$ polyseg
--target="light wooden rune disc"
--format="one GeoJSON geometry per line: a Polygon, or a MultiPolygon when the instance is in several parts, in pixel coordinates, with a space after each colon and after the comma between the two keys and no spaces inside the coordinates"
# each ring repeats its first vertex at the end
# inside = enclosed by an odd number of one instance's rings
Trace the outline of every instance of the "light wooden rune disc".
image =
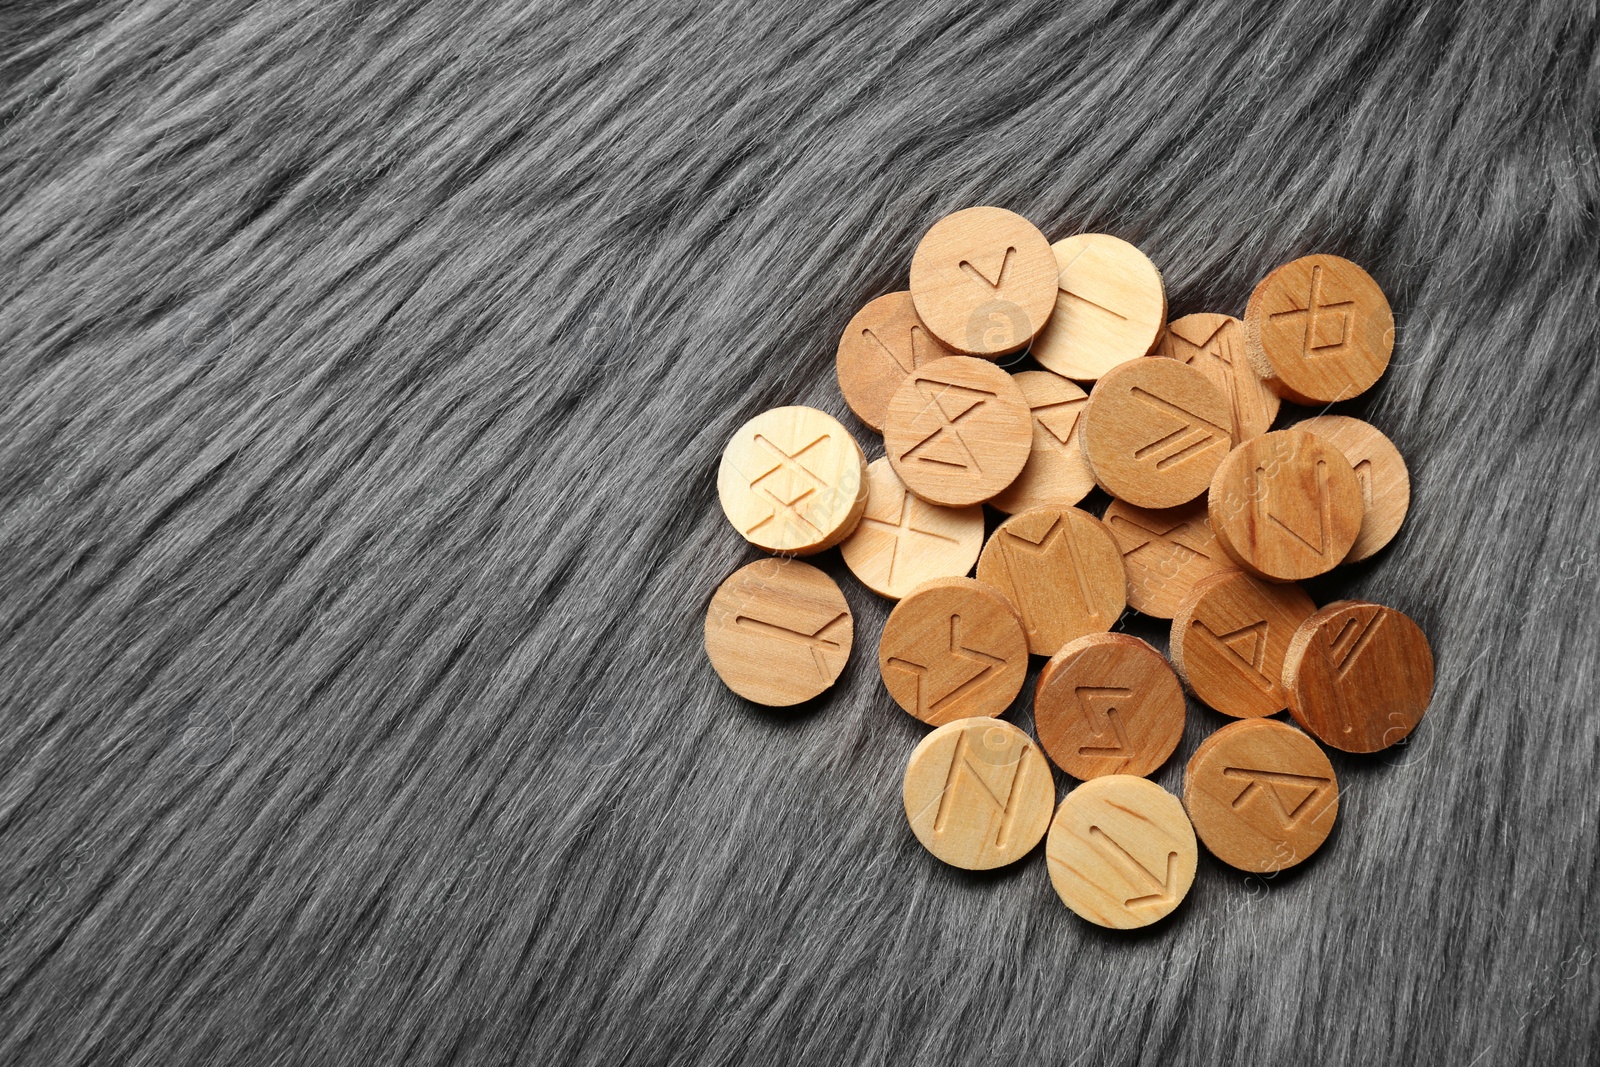
{"type": "Polygon", "coordinates": [[[984,717],[952,721],[932,731],[913,751],[905,773],[903,795],[905,811],[915,836],[929,852],[944,862],[963,869],[982,870],[1002,866],[1022,858],[1041,840],[1050,822],[1055,794],[1053,777],[1045,757],[1024,732],[1003,720],[984,717]]]}
{"type": "Polygon", "coordinates": [[[1041,745],[1056,765],[1076,778],[1087,779],[1114,774],[1145,776],[1159,768],[1171,756],[1183,734],[1186,704],[1180,683],[1166,659],[1149,644],[1129,634],[1091,634],[1070,642],[1052,657],[1040,675],[1035,698],[1035,727],[1041,745]]]}
{"type": "Polygon", "coordinates": [[[794,559],[766,558],[750,563],[727,578],[713,596],[706,615],[704,632],[706,652],[719,676],[735,693],[757,703],[773,706],[790,706],[815,697],[833,685],[848,660],[853,640],[853,619],[844,596],[832,579],[817,568],[794,559]]]}
{"type": "Polygon", "coordinates": [[[1394,444],[1374,426],[1361,420],[1339,415],[1321,415],[1304,420],[1292,427],[1312,433],[1336,446],[1353,468],[1361,488],[1364,509],[1361,528],[1344,562],[1354,562],[1368,558],[1388,544],[1397,533],[1408,511],[1410,499],[1410,478],[1404,459],[1394,444]]]}
{"type": "Polygon", "coordinates": [[[898,599],[923,582],[934,578],[964,576],[973,569],[984,542],[985,522],[981,506],[954,509],[930,504],[909,493],[885,457],[868,465],[868,501],[855,531],[839,547],[849,569],[867,586],[880,595],[898,599]]]}
{"type": "Polygon", "coordinates": [[[1089,780],[1066,795],[1050,826],[1046,854],[1051,882],[1064,903],[1083,919],[1111,929],[1132,929],[1149,925],[1171,913],[1188,894],[1197,868],[1198,850],[1194,831],[1179,799],[1147,779],[1121,774],[1089,780]]]}
{"type": "Polygon", "coordinates": [[[1126,604],[1126,580],[1116,543],[1102,522],[1077,508],[1031,510],[1012,517],[995,530],[980,556],[976,577],[1001,591],[1019,609],[1032,653],[1053,656],[1066,642],[1090,633],[1105,632],[1115,624],[1126,604]]]}
{"type": "Polygon", "coordinates": [[[864,424],[881,433],[889,400],[905,376],[920,366],[957,353],[941,344],[918,319],[909,292],[895,292],[871,300],[850,320],[839,341],[836,356],[837,377],[845,400],[864,424]]]}
{"type": "Polygon", "coordinates": [[[1394,318],[1386,297],[1372,277],[1352,261],[1330,255],[1312,255],[1292,261],[1273,270],[1259,283],[1249,299],[1244,320],[1248,353],[1257,373],[1281,396],[1302,404],[1315,405],[1354,398],[1375,383],[1389,364],[1394,340],[1394,318]]]}
{"type": "Polygon", "coordinates": [[[969,506],[989,499],[1012,483],[1027,463],[1032,443],[1032,421],[1024,394],[1008,373],[991,363],[968,357],[950,357],[925,365],[906,377],[890,401],[884,432],[885,451],[899,478],[912,492],[931,503],[954,507],[969,506]]]}
{"type": "Polygon", "coordinates": [[[1088,395],[1072,381],[1046,371],[1024,371],[1013,376],[1030,406],[1033,423],[1033,436],[1030,455],[1022,472],[1011,485],[988,502],[998,509],[1011,514],[1042,507],[1069,507],[1078,504],[1094,487],[1094,480],[1083,454],[1076,432],[1077,423],[1088,400],[1088,395]]]}
{"type": "Polygon", "coordinates": [[[1326,745],[1348,752],[1372,753],[1399,742],[1413,731],[1430,704],[1434,681],[1434,661],[1428,639],[1414,621],[1397,610],[1368,602],[1340,601],[1328,605],[1303,621],[1293,637],[1285,657],[1284,680],[1292,716],[1326,745]]]}
{"type": "Polygon", "coordinates": [[[1200,313],[1184,316],[1169,323],[1152,355],[1178,360],[1202,372],[1225,393],[1230,408],[1233,439],[1236,444],[1269,431],[1280,409],[1280,398],[1256,373],[1247,356],[1243,325],[1240,320],[1222,314],[1200,313]]]}
{"type": "Polygon", "coordinates": [[[1236,569],[1215,540],[1204,498],[1176,508],[1155,510],[1143,509],[1114,498],[1108,506],[1102,519],[1119,545],[1127,575],[1129,605],[1142,613],[1170,620],[1183,599],[1204,578],[1236,569]]]}
{"type": "Polygon", "coordinates": [[[1346,558],[1361,528],[1363,512],[1360,484],[1347,459],[1333,444],[1302,430],[1292,429],[1268,433],[1234,448],[1217,470],[1208,494],[1208,511],[1218,544],[1236,564],[1253,575],[1275,581],[1300,580],[1328,572],[1346,558]]]}
{"type": "Polygon", "coordinates": [[[1166,321],[1166,300],[1161,274],[1151,261],[1132,244],[1107,234],[1077,234],[1052,245],[1058,273],[1054,312],[1032,348],[1033,356],[1050,371],[1080,381],[1094,381],[1118,364],[1147,355],[1155,344],[1166,321]]]}
{"type": "Polygon", "coordinates": [[[867,502],[866,462],[859,446],[839,422],[825,413],[808,407],[790,406],[765,411],[748,421],[735,433],[724,450],[718,474],[718,494],[724,512],[737,531],[751,543],[768,551],[805,555],[820,552],[839,543],[853,531],[867,502]]]}
{"type": "Polygon", "coordinates": [[[1002,715],[1020,691],[1028,670],[1028,646],[1019,616],[1006,598],[993,588],[967,577],[933,579],[917,587],[894,608],[884,628],[878,654],[880,673],[891,696],[905,711],[935,727],[956,719],[1002,715]]]}
{"type": "Polygon", "coordinates": [[[939,340],[954,350],[971,355],[991,358],[1027,347],[1051,315],[1056,293],[1056,261],[1046,238],[1027,219],[1005,209],[983,206],[957,211],[934,224],[917,245],[910,267],[910,291],[919,317],[939,340]]]}

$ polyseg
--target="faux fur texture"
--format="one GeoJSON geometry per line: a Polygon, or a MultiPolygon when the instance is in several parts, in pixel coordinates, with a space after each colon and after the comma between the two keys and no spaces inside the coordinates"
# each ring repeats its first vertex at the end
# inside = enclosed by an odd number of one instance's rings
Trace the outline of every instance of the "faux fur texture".
{"type": "MultiPolygon", "coordinates": [[[[1600,665],[1600,373],[1600,56],[1594,3],[1225,3],[651,3],[12,0],[0,17],[0,1064],[865,1064],[1578,1063],[1600,1043],[1597,669],[1600,665]],[[857,613],[857,652],[835,691],[795,713],[756,709],[721,687],[699,644],[703,611],[716,582],[753,555],[719,514],[713,478],[721,444],[752,413],[793,401],[847,415],[831,372],[838,331],[867,298],[903,286],[914,242],[940,214],[979,202],[1020,210],[1051,236],[1106,230],[1138,243],[1165,272],[1172,312],[1238,312],[1270,266],[1315,249],[1355,258],[1386,287],[1401,325],[1395,361],[1378,388],[1343,410],[1374,420],[1409,458],[1415,503],[1396,544],[1312,591],[1377,599],[1415,616],[1433,640],[1440,675],[1433,708],[1410,745],[1336,763],[1344,790],[1336,835],[1303,871],[1260,880],[1204,859],[1191,899],[1168,922],[1134,937],[1091,929],[1057,902],[1040,855],[988,876],[946,869],[916,845],[900,809],[900,774],[922,730],[883,693],[871,655],[887,608],[826,555],[857,613]]],[[[1222,718],[1194,704],[1185,741],[1157,781],[1180,789],[1183,761],[1222,718]]]]}

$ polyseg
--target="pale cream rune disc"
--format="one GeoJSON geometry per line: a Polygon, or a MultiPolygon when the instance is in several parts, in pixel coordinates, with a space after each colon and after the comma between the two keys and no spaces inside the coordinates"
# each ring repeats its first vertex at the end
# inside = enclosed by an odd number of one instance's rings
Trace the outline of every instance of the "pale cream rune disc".
{"type": "Polygon", "coordinates": [[[935,729],[914,749],[906,770],[903,791],[904,807],[913,832],[927,850],[946,863],[969,870],[991,869],[1021,859],[1040,841],[1049,825],[1055,796],[1053,775],[1041,751],[1024,732],[1003,720],[981,717],[953,721],[935,729]]]}
{"type": "Polygon", "coordinates": [[[1052,245],[1058,271],[1055,310],[1032,346],[1033,356],[1050,371],[1080,381],[1093,381],[1119,363],[1146,355],[1157,342],[1166,319],[1166,300],[1161,275],[1152,262],[1132,244],[1107,234],[1077,234],[1052,245]]]}
{"type": "Polygon", "coordinates": [[[906,489],[887,458],[881,458],[868,465],[868,501],[856,530],[839,547],[849,569],[867,586],[880,595],[898,599],[923,582],[936,578],[967,575],[976,562],[984,541],[984,519],[982,507],[948,508],[924,502],[906,489]]]}
{"type": "Polygon", "coordinates": [[[1170,914],[1183,900],[1193,883],[1199,853],[1193,827],[1179,799],[1147,779],[1123,775],[1113,775],[1089,780],[1066,795],[1050,827],[1046,853],[1051,882],[1065,904],[1083,919],[1113,929],[1130,929],[1146,926],[1170,914]]]}
{"type": "Polygon", "coordinates": [[[808,407],[790,406],[765,411],[748,421],[735,433],[724,450],[718,474],[718,494],[724,512],[737,531],[751,543],[768,551],[804,555],[820,552],[839,543],[853,531],[866,504],[866,461],[858,445],[840,423],[825,413],[808,407]]]}

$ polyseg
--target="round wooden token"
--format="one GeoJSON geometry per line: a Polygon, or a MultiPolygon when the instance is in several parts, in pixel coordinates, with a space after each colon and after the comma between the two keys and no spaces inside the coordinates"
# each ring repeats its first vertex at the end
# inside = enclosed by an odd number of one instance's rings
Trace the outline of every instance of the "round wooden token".
{"type": "Polygon", "coordinates": [[[916,718],[935,726],[959,719],[1003,714],[1022,688],[1028,665],[1028,647],[1021,621],[1012,605],[995,589],[968,577],[934,579],[920,585],[902,600],[889,615],[880,643],[878,661],[885,686],[898,704],[916,718]]]}
{"type": "Polygon", "coordinates": [[[1149,925],[1171,913],[1187,895],[1197,870],[1198,850],[1194,831],[1179,799],[1147,779],[1123,774],[1089,780],[1065,796],[1050,826],[1045,852],[1052,884],[1065,904],[1083,919],[1111,929],[1133,929],[1149,925]]]}
{"type": "Polygon", "coordinates": [[[1169,323],[1152,355],[1178,360],[1198,370],[1222,390],[1227,399],[1231,417],[1230,426],[1234,443],[1239,443],[1268,432],[1279,411],[1281,399],[1256,373],[1247,355],[1242,322],[1230,316],[1210,313],[1189,314],[1169,323]]]}
{"type": "Polygon", "coordinates": [[[1315,611],[1315,604],[1297,585],[1264,583],[1236,570],[1202,579],[1179,605],[1173,617],[1169,647],[1174,667],[1197,697],[1222,714],[1243,718],[1269,716],[1284,709],[1289,701],[1282,682],[1284,658],[1297,627],[1315,611]]]}
{"type": "Polygon", "coordinates": [[[1389,304],[1378,284],[1358,265],[1334,255],[1313,255],[1291,261],[1273,270],[1258,284],[1249,299],[1244,320],[1247,349],[1255,370],[1278,394],[1301,404],[1313,405],[1349,399],[1361,393],[1377,381],[1391,360],[1395,321],[1389,304]]]}
{"type": "Polygon", "coordinates": [[[1361,527],[1363,510],[1359,483],[1348,461],[1333,444],[1297,428],[1269,433],[1240,445],[1224,460],[1212,481],[1207,507],[1217,541],[1227,555],[1242,568],[1258,576],[1277,581],[1297,580],[1325,573],[1345,559],[1361,527]]]}
{"type": "Polygon", "coordinates": [[[1056,293],[1056,261],[1046,238],[1027,219],[1005,209],[984,206],[957,211],[934,224],[917,245],[910,268],[910,291],[919,317],[939,340],[954,350],[971,355],[993,357],[1028,347],[1051,314],[1056,293]]]}
{"type": "Polygon", "coordinates": [[[793,559],[769,558],[755,561],[735,572],[720,585],[709,604],[705,622],[705,648],[714,668],[728,687],[748,700],[771,706],[795,705],[821,694],[835,682],[849,657],[853,639],[853,618],[842,592],[828,575],[808,564],[793,559]]]}
{"type": "Polygon", "coordinates": [[[886,597],[899,598],[924,581],[935,578],[964,576],[973,569],[984,542],[985,523],[982,507],[946,508],[924,502],[906,489],[885,457],[868,464],[868,502],[855,531],[839,545],[847,567],[871,590],[886,597]]]}
{"type": "Polygon", "coordinates": [[[1331,443],[1344,455],[1356,474],[1363,499],[1363,520],[1354,544],[1344,562],[1354,562],[1370,557],[1390,542],[1398,531],[1409,508],[1410,496],[1409,473],[1401,453],[1387,437],[1369,423],[1347,416],[1323,415],[1304,420],[1293,427],[1311,433],[1331,443]]]}
{"type": "Polygon", "coordinates": [[[1128,634],[1091,634],[1070,642],[1052,657],[1040,676],[1035,699],[1035,728],[1041,745],[1056,765],[1074,777],[1088,779],[1114,774],[1148,776],[1171,756],[1183,734],[1186,705],[1180,683],[1166,659],[1147,643],[1128,634]]]}
{"type": "Polygon", "coordinates": [[[1347,752],[1368,753],[1391,746],[1409,735],[1429,706],[1434,682],[1434,662],[1428,640],[1416,623],[1397,610],[1368,602],[1340,601],[1328,605],[1303,621],[1292,638],[1285,657],[1283,678],[1291,713],[1303,727],[1327,745],[1347,752]]]}
{"type": "Polygon", "coordinates": [[[1185,596],[1204,578],[1236,569],[1215,540],[1204,498],[1175,508],[1155,510],[1139,508],[1115,498],[1108,506],[1102,518],[1120,548],[1127,577],[1129,605],[1142,613],[1170,620],[1185,596]]]}
{"type": "Polygon", "coordinates": [[[825,413],[808,407],[790,406],[765,411],[748,421],[735,433],[724,450],[718,474],[718,492],[722,508],[735,529],[753,544],[768,551],[806,555],[820,552],[839,543],[853,531],[867,503],[866,462],[859,446],[839,422],[825,413]]]}
{"type": "Polygon", "coordinates": [[[1089,397],[1075,383],[1047,371],[1024,371],[1013,376],[1031,410],[1033,425],[1031,450],[1025,468],[1012,484],[988,502],[1010,515],[1041,507],[1069,507],[1075,505],[1094,488],[1094,481],[1077,438],[1076,426],[1089,397]]]}
{"type": "Polygon", "coordinates": [[[889,404],[884,433],[886,451],[896,473],[912,492],[931,503],[957,507],[982,503],[1012,483],[1028,460],[1032,439],[1032,424],[1026,399],[1010,375],[992,363],[968,357],[948,357],[918,368],[900,384],[889,404]]]}
{"type": "Polygon", "coordinates": [[[887,406],[897,386],[917,367],[957,353],[941,344],[919,320],[909,292],[895,292],[875,298],[856,313],[844,330],[837,347],[836,368],[841,391],[853,412],[869,427],[882,433],[887,406]]]}
{"type": "Polygon", "coordinates": [[[1132,244],[1107,234],[1076,234],[1052,245],[1058,277],[1054,312],[1033,346],[1032,353],[1041,364],[1055,373],[1081,381],[1095,381],[1119,363],[1146,355],[1156,343],[1166,320],[1166,300],[1161,275],[1152,262],[1132,244]]]}
{"type": "Polygon", "coordinates": [[[1217,858],[1234,867],[1256,873],[1278,872],[1302,862],[1319,848],[1331,832],[1337,815],[1339,790],[1333,766],[1318,744],[1299,730],[1274,720],[1254,719],[1229,724],[1208,737],[1190,759],[1185,773],[1184,802],[1198,837],[1217,858]]]}
{"type": "Polygon", "coordinates": [[[1080,422],[1079,432],[1084,454],[1097,483],[1112,495],[1142,508],[1166,508],[1183,504],[1203,494],[1232,446],[1227,396],[1202,373],[1172,359],[1136,359],[1111,368],[1097,381],[1080,422]]]}
{"type": "Polygon", "coordinates": [[[1025,856],[1043,836],[1049,824],[1055,796],[1053,777],[1044,756],[1024,732],[1003,720],[983,717],[953,721],[935,729],[915,747],[906,769],[903,791],[904,808],[915,836],[930,853],[947,864],[970,870],[985,870],[1011,863],[1025,856]]]}
{"type": "Polygon", "coordinates": [[[1052,656],[1074,638],[1111,629],[1126,605],[1126,580],[1115,542],[1101,521],[1076,508],[1036,509],[1009,518],[996,529],[981,553],[977,570],[978,579],[1000,590],[1020,612],[1033,654],[1052,656]]]}

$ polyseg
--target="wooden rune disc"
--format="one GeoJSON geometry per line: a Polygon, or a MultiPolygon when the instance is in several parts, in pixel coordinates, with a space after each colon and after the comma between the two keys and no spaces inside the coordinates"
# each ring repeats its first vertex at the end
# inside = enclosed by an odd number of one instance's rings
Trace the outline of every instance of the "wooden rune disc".
{"type": "Polygon", "coordinates": [[[1242,321],[1230,316],[1210,313],[1189,314],[1167,324],[1167,328],[1152,354],[1184,363],[1206,375],[1226,396],[1231,415],[1230,426],[1235,445],[1269,431],[1280,409],[1280,398],[1256,373],[1247,355],[1242,321]]]}
{"type": "Polygon", "coordinates": [[[1198,698],[1222,714],[1240,718],[1269,716],[1286,708],[1289,699],[1283,685],[1284,659],[1298,626],[1316,610],[1313,601],[1297,585],[1266,583],[1234,570],[1200,580],[1179,605],[1173,617],[1169,649],[1175,669],[1198,698]]]}
{"type": "Polygon", "coordinates": [[[1021,614],[1032,654],[1052,656],[1067,642],[1090,633],[1105,632],[1116,623],[1126,605],[1126,580],[1116,543],[1102,522],[1077,508],[1036,509],[1009,518],[994,531],[979,558],[977,578],[1001,591],[1021,614]]]}
{"type": "Polygon", "coordinates": [[[1084,782],[1065,797],[1050,826],[1046,849],[1048,871],[1057,894],[1073,912],[1090,922],[1113,929],[1133,929],[1149,925],[1171,913],[1182,902],[1192,885],[1198,861],[1198,848],[1193,827],[1179,799],[1146,778],[1114,774],[1084,782]]]}
{"type": "Polygon", "coordinates": [[[771,706],[789,706],[814,698],[833,685],[848,660],[853,640],[853,618],[842,592],[829,576],[809,564],[786,558],[764,558],[738,569],[719,586],[709,605],[705,622],[705,648],[715,670],[729,688],[749,701],[771,706]]]}
{"type": "Polygon", "coordinates": [[[1041,746],[1056,765],[1076,778],[1089,779],[1117,773],[1144,777],[1159,768],[1171,756],[1183,734],[1186,705],[1180,682],[1164,657],[1146,642],[1126,634],[1091,634],[1070,642],[1052,657],[1040,676],[1035,697],[1035,727],[1041,746]]]}
{"type": "Polygon", "coordinates": [[[1031,410],[1033,429],[1031,451],[1024,469],[1012,484],[988,502],[1008,515],[1042,507],[1068,507],[1076,505],[1094,488],[1094,480],[1083,454],[1075,431],[1089,396],[1072,381],[1046,371],[1025,371],[1015,375],[1014,380],[1021,389],[1031,410]]]}
{"type": "Polygon", "coordinates": [[[1281,871],[1298,864],[1315,852],[1329,836],[1337,815],[1339,790],[1333,766],[1318,744],[1301,731],[1272,719],[1253,719],[1228,724],[1208,737],[1191,757],[1185,773],[1184,802],[1198,837],[1219,860],[1242,870],[1258,873],[1281,871]]]}
{"type": "Polygon", "coordinates": [[[1356,474],[1363,498],[1363,521],[1354,544],[1344,562],[1354,562],[1368,558],[1388,544],[1397,533],[1408,511],[1410,499],[1409,473],[1402,455],[1392,442],[1374,426],[1359,419],[1335,415],[1322,415],[1303,420],[1293,428],[1312,433],[1334,445],[1344,455],[1356,474]]]}
{"type": "Polygon", "coordinates": [[[1005,209],[984,206],[959,210],[935,223],[916,246],[910,269],[910,290],[918,316],[941,342],[958,352],[991,358],[1028,347],[1055,307],[1056,261],[1046,238],[1027,219],[1005,209]]]}
{"type": "Polygon", "coordinates": [[[927,503],[908,492],[885,457],[868,464],[868,496],[866,508],[854,532],[839,545],[845,563],[863,584],[882,596],[898,599],[923,582],[934,578],[964,576],[972,570],[984,543],[985,522],[981,506],[947,508],[927,503]]]}
{"type": "Polygon", "coordinates": [[[949,357],[923,366],[906,377],[890,401],[884,432],[885,450],[899,478],[912,492],[928,502],[951,507],[971,506],[989,499],[1012,483],[1028,461],[1032,440],[1032,422],[1025,396],[1009,374],[992,363],[968,357],[949,357]]]}
{"type": "Polygon", "coordinates": [[[959,719],[1003,714],[1020,691],[1028,668],[1028,647],[1021,621],[1012,605],[995,589],[969,578],[937,578],[919,585],[894,608],[884,628],[878,654],[879,669],[889,693],[902,708],[920,720],[936,726],[959,719]]]}
{"type": "Polygon", "coordinates": [[[1120,363],[1146,355],[1155,344],[1166,321],[1166,300],[1162,278],[1154,264],[1132,244],[1107,234],[1076,234],[1052,245],[1058,275],[1054,312],[1031,350],[1040,364],[1057,374],[1081,381],[1094,381],[1120,363]]]}
{"type": "Polygon", "coordinates": [[[1119,545],[1127,577],[1129,605],[1139,611],[1158,618],[1171,619],[1184,597],[1204,578],[1237,569],[1215,541],[1205,500],[1199,499],[1176,508],[1155,510],[1143,509],[1114,498],[1108,506],[1102,519],[1119,545]]]}
{"type": "Polygon", "coordinates": [[[765,411],[748,421],[735,433],[724,450],[718,474],[718,493],[722,508],[732,525],[746,540],[767,551],[805,555],[820,552],[839,543],[853,531],[866,505],[866,462],[859,446],[839,422],[825,413],[808,407],[790,406],[765,411]]]}
{"type": "Polygon", "coordinates": [[[1396,743],[1412,733],[1430,703],[1434,681],[1434,662],[1429,641],[1413,620],[1390,607],[1359,601],[1340,601],[1325,606],[1300,624],[1286,652],[1283,677],[1292,716],[1309,732],[1331,747],[1354,753],[1375,752],[1396,743]]]}
{"type": "Polygon", "coordinates": [[[1344,455],[1331,443],[1297,428],[1271,432],[1241,445],[1228,455],[1216,472],[1208,497],[1208,509],[1217,542],[1234,562],[1254,575],[1276,581],[1299,580],[1327,572],[1346,558],[1361,527],[1363,510],[1359,481],[1344,455]]]}
{"type": "Polygon", "coordinates": [[[875,298],[854,315],[841,335],[836,354],[837,377],[846,402],[862,422],[881,434],[889,401],[904,377],[920,366],[957,353],[941,344],[919,320],[909,292],[895,292],[875,298]]]}
{"type": "Polygon", "coordinates": [[[1050,822],[1055,795],[1053,776],[1043,754],[1024,732],[1004,720],[980,717],[950,722],[934,730],[917,745],[908,762],[903,785],[904,809],[916,838],[931,854],[948,864],[970,870],[992,869],[1021,859],[1041,840],[1050,822]]]}
{"type": "Polygon", "coordinates": [[[1173,359],[1136,359],[1109,369],[1095,385],[1078,427],[1083,451],[1097,483],[1113,496],[1143,508],[1163,508],[1181,505],[1205,493],[1232,445],[1227,396],[1202,373],[1173,359]]]}
{"type": "Polygon", "coordinates": [[[1273,270],[1258,284],[1249,299],[1244,320],[1248,355],[1256,371],[1279,395],[1302,404],[1315,405],[1354,398],[1375,383],[1389,364],[1394,340],[1394,321],[1391,308],[1381,288],[1362,268],[1348,260],[1333,255],[1313,255],[1291,261],[1273,270]]]}

